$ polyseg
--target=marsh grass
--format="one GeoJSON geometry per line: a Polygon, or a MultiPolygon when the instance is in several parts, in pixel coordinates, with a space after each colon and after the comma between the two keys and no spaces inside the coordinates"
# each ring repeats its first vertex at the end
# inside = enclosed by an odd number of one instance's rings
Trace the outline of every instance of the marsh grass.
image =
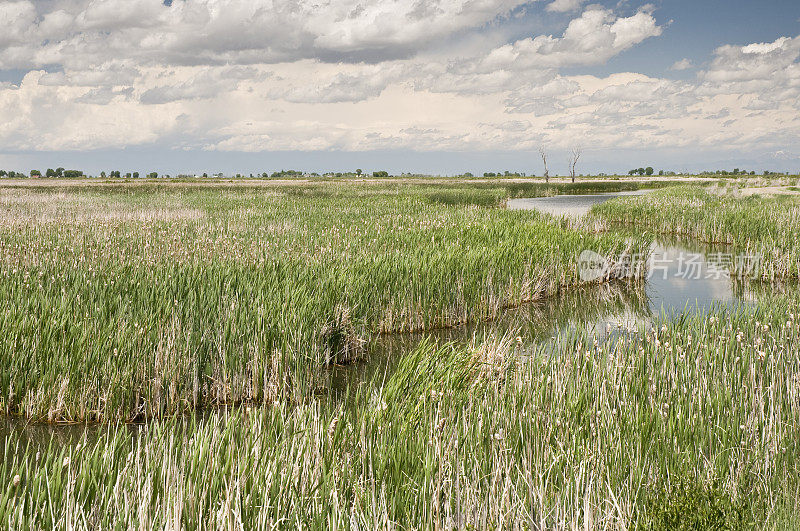
{"type": "Polygon", "coordinates": [[[759,258],[757,271],[751,271],[747,268],[734,268],[733,273],[771,280],[784,277],[797,278],[800,270],[800,201],[794,196],[765,197],[755,196],[741,198],[726,194],[718,194],[696,187],[674,187],[642,196],[613,200],[594,207],[592,211],[593,219],[610,224],[619,224],[648,229],[658,233],[676,235],[716,244],[728,244],[733,253],[759,258]]]}
{"type": "MultiPolygon", "coordinates": [[[[376,374],[369,384],[351,387],[345,400],[313,399],[309,390],[326,366],[362,357],[362,341],[383,333],[430,329],[505,316],[505,308],[577,285],[576,254],[588,247],[613,258],[649,243],[616,234],[594,235],[546,217],[494,209],[509,192],[417,187],[338,187],[331,189],[262,190],[130,189],[14,193],[0,197],[0,215],[16,223],[0,227],[0,295],[9,303],[0,309],[0,388],[5,411],[43,420],[103,420],[109,423],[76,440],[54,436],[49,443],[30,442],[21,429],[4,434],[0,467],[0,521],[12,529],[182,528],[193,529],[342,528],[735,529],[792,527],[800,516],[800,302],[796,286],[735,282],[750,303],[656,320],[646,327],[627,327],[603,340],[589,330],[568,330],[551,342],[532,342],[540,319],[591,318],[604,309],[643,312],[647,296],[608,285],[563,299],[548,311],[532,303],[524,317],[464,343],[426,339],[401,356],[390,374],[376,374]],[[240,406],[198,415],[197,407],[231,404],[240,406]],[[152,419],[133,431],[120,421],[152,419]]],[[[791,253],[791,235],[778,225],[789,222],[774,204],[760,200],[725,203],[723,214],[695,212],[693,237],[713,228],[737,238],[731,245],[770,245],[791,253]]],[[[609,216],[641,214],[647,224],[662,214],[645,210],[662,203],[675,214],[715,203],[701,191],[691,190],[637,206],[612,204],[609,216]]],[[[689,227],[687,213],[676,226],[689,227]]]]}
{"type": "Polygon", "coordinates": [[[763,301],[751,307],[718,308],[708,315],[687,315],[598,344],[592,335],[579,333],[559,341],[555,350],[537,347],[523,352],[511,335],[467,346],[425,342],[407,356],[385,386],[353,391],[352,408],[318,402],[222,413],[201,419],[153,421],[135,436],[115,427],[96,438],[36,452],[23,450],[17,433],[5,437],[0,475],[0,519],[12,528],[176,527],[245,529],[315,527],[422,528],[658,528],[676,523],[690,529],[784,528],[798,518],[800,406],[796,396],[800,379],[800,302],[795,294],[763,301]]]}
{"type": "MultiPolygon", "coordinates": [[[[594,333],[601,337],[623,332],[639,323],[648,322],[651,316],[645,286],[640,283],[609,282],[575,288],[548,299],[533,302],[506,311],[496,320],[479,322],[470,325],[411,334],[396,334],[380,336],[367,345],[368,352],[362,361],[349,365],[335,366],[324,372],[317,382],[318,392],[338,401],[346,401],[349,396],[346,390],[363,385],[384,384],[387,376],[391,376],[408,359],[407,354],[416,350],[421,341],[434,341],[439,344],[450,343],[462,346],[466,344],[491,344],[495,336],[512,337],[517,341],[548,343],[561,331],[567,331],[577,327],[594,333]]],[[[740,290],[752,299],[756,298],[743,284],[740,290]]]]}
{"type": "Polygon", "coordinates": [[[367,187],[344,185],[209,189],[175,186],[1,190],[0,217],[11,222],[0,226],[0,319],[0,409],[9,414],[49,422],[141,420],[224,404],[269,403],[277,399],[304,400],[324,365],[346,363],[364,356],[363,343],[378,334],[429,330],[497,318],[505,309],[555,294],[580,282],[576,257],[587,247],[613,259],[627,251],[645,248],[646,242],[613,235],[597,235],[563,226],[537,215],[481,206],[496,204],[505,193],[502,188],[367,187]],[[452,205],[435,200],[435,193],[454,196],[452,205]]]}
{"type": "Polygon", "coordinates": [[[644,512],[641,529],[668,529],[678,531],[704,529],[728,530],[755,529],[756,525],[750,513],[750,501],[741,497],[734,499],[729,492],[720,485],[718,480],[709,481],[690,477],[672,478],[670,484],[661,485],[650,489],[644,502],[644,512]]]}

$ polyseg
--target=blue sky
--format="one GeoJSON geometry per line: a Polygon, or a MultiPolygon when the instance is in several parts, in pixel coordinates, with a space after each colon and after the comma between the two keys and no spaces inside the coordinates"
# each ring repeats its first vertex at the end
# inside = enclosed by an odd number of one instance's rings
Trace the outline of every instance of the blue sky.
{"type": "MultiPolygon", "coordinates": [[[[681,78],[680,74],[668,72],[669,67],[679,59],[688,58],[698,65],[703,65],[711,59],[716,48],[728,44],[744,45],[756,42],[770,42],[781,36],[795,36],[800,34],[800,2],[788,0],[773,1],[721,0],[669,0],[653,2],[657,19],[666,25],[663,35],[657,39],[647,41],[608,62],[598,74],[627,69],[653,76],[668,75],[681,78]]],[[[684,78],[694,77],[694,70],[685,73],[684,78]]]]}
{"type": "Polygon", "coordinates": [[[325,5],[306,0],[184,0],[165,5],[159,0],[11,0],[0,4],[0,85],[0,168],[18,171],[66,165],[98,174],[100,170],[247,173],[289,168],[310,170],[385,169],[395,172],[452,173],[509,170],[541,173],[538,150],[543,146],[551,153],[552,172],[566,172],[566,151],[579,144],[585,151],[579,171],[611,173],[645,165],[677,171],[735,167],[799,171],[800,159],[800,2],[743,0],[620,2],[486,0],[477,5],[467,0],[338,0],[325,5]]]}

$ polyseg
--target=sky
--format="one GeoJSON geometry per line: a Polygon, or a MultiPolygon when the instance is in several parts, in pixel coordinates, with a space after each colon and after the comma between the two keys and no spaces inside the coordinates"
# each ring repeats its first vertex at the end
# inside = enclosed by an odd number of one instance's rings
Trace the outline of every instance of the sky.
{"type": "Polygon", "coordinates": [[[549,153],[550,174],[567,174],[567,155],[574,146],[583,149],[578,173],[615,173],[646,165],[675,172],[739,167],[753,170],[800,171],[800,1],[678,0],[592,2],[583,0],[236,0],[2,0],[0,8],[0,168],[21,171],[61,166],[96,173],[113,170],[170,173],[260,173],[292,168],[310,171],[380,170],[438,174],[511,170],[542,174],[540,147],[549,153]]]}

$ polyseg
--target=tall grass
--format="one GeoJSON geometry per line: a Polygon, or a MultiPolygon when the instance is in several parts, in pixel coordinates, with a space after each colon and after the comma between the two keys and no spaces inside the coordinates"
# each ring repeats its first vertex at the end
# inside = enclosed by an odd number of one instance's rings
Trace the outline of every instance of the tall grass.
{"type": "Polygon", "coordinates": [[[9,414],[50,421],[139,420],[219,404],[268,403],[281,396],[302,400],[325,364],[345,363],[362,355],[364,341],[378,334],[440,328],[497,317],[506,308],[547,296],[580,282],[576,257],[587,247],[614,259],[627,250],[642,250],[644,243],[613,235],[597,236],[556,224],[541,216],[474,205],[498,203],[502,190],[469,191],[465,189],[328,185],[315,187],[202,189],[189,187],[73,188],[62,190],[0,190],[0,408],[9,414]],[[449,193],[458,200],[444,205],[434,194],[449,193]]]}
{"type": "Polygon", "coordinates": [[[0,474],[0,521],[13,528],[158,528],[162,527],[247,529],[312,527],[339,528],[647,528],[726,529],[787,527],[798,518],[800,415],[800,302],[795,294],[736,309],[718,308],[709,315],[686,316],[603,343],[584,333],[562,339],[555,348],[526,351],[509,337],[470,346],[425,342],[401,361],[400,367],[382,390],[352,397],[356,407],[331,408],[318,402],[222,414],[187,421],[167,420],[150,423],[135,437],[122,428],[80,443],[36,451],[19,448],[19,434],[6,436],[0,474]]]}
{"type": "Polygon", "coordinates": [[[684,236],[701,240],[705,242],[729,244],[733,252],[760,258],[756,276],[766,279],[785,277],[797,278],[800,268],[800,201],[793,196],[767,197],[754,196],[743,198],[725,194],[716,194],[697,187],[674,187],[642,196],[613,200],[594,207],[592,211],[593,216],[613,224],[627,224],[652,230],[657,232],[684,236]]]}

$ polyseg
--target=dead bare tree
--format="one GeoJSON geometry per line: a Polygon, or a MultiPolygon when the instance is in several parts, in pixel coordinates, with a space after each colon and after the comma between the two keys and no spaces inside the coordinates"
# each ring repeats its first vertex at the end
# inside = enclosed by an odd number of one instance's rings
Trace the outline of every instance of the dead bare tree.
{"type": "Polygon", "coordinates": [[[575,169],[578,162],[581,156],[582,152],[582,148],[580,146],[576,146],[571,149],[569,164],[571,179],[572,183],[576,182],[575,181],[576,173],[575,169]]]}
{"type": "Polygon", "coordinates": [[[543,145],[539,147],[539,152],[543,161],[544,167],[544,177],[547,183],[548,181],[549,183],[549,174],[547,164],[547,154],[546,149],[544,145],[543,145]]]}

